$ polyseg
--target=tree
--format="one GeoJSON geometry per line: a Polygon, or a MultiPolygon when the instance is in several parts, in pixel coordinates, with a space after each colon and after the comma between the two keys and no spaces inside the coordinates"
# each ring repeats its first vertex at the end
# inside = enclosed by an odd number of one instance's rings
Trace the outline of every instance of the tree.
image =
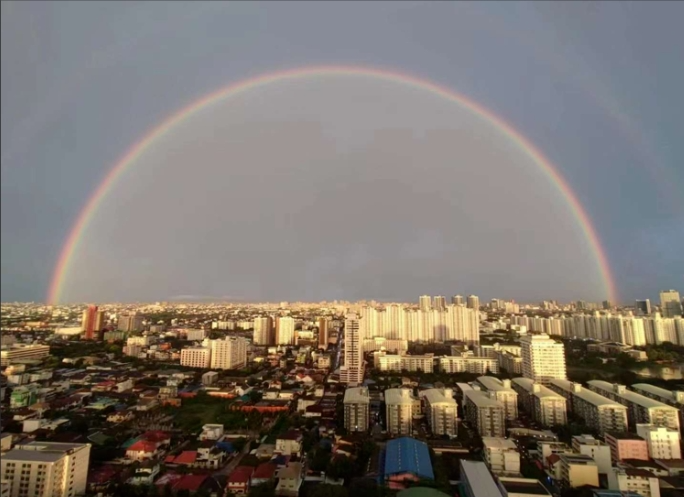
{"type": "Polygon", "coordinates": [[[312,488],[309,493],[309,497],[348,497],[349,493],[345,487],[338,485],[323,484],[319,484],[312,488]]]}
{"type": "Polygon", "coordinates": [[[349,457],[341,456],[331,460],[327,468],[326,473],[330,478],[337,479],[341,478],[346,480],[354,476],[354,471],[355,467],[353,461],[349,457]]]}

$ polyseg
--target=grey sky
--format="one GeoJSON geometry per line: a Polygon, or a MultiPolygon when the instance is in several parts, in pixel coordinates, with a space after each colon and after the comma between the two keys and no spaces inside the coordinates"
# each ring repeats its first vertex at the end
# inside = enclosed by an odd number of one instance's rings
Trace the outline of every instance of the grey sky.
{"type": "MultiPolygon", "coordinates": [[[[365,65],[414,74],[453,89],[487,106],[516,127],[557,164],[591,217],[611,263],[622,300],[655,296],[658,290],[684,284],[684,144],[682,138],[684,63],[683,5],[679,2],[377,3],[2,2],[2,300],[43,300],[61,247],[80,209],[114,162],[153,127],[181,107],[225,85],[263,73],[313,64],[365,65]]],[[[253,300],[360,298],[414,299],[417,295],[468,293],[521,300],[604,297],[595,261],[567,206],[534,164],[491,126],[429,94],[369,79],[344,77],[289,83],[260,89],[202,112],[163,138],[129,170],[103,204],[83,241],[63,293],[67,301],[162,300],[181,295],[229,296],[253,300]]]]}

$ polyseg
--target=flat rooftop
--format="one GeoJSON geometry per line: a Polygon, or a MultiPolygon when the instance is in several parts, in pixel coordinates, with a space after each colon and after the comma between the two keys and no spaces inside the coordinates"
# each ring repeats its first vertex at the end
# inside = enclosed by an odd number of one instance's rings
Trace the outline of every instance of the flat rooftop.
{"type": "Polygon", "coordinates": [[[503,404],[496,400],[491,398],[485,393],[481,391],[472,390],[470,391],[465,391],[464,396],[472,402],[478,407],[498,407],[503,409],[503,404]]]}
{"type": "Polygon", "coordinates": [[[651,408],[657,408],[665,410],[669,410],[678,411],[675,407],[668,405],[635,392],[625,389],[622,393],[615,391],[616,385],[600,380],[591,380],[587,383],[592,387],[604,392],[609,392],[637,405],[650,409],[651,408]]]}
{"type": "Polygon", "coordinates": [[[551,495],[547,489],[543,486],[539,480],[531,479],[499,477],[499,481],[502,487],[509,493],[516,493],[538,495],[545,495],[549,496],[551,495]]]}

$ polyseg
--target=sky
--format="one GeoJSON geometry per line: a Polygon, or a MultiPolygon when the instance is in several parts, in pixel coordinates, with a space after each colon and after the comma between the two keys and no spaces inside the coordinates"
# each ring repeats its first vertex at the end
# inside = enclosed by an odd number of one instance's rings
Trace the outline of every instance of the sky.
{"type": "MultiPolygon", "coordinates": [[[[301,67],[340,65],[385,69],[434,82],[488,108],[533,143],[556,167],[588,214],[611,267],[620,302],[656,297],[661,289],[684,289],[684,98],[683,3],[679,2],[531,2],[2,2],[1,59],[1,301],[45,301],[61,250],[84,205],[110,170],[129,149],[176,111],[223,87],[264,74],[301,67]]],[[[568,202],[535,162],[492,124],[434,94],[376,78],[338,75],[283,82],[255,89],[203,109],[159,138],[131,165],[104,198],[81,237],[59,295],[60,302],[122,302],[176,300],[416,300],[419,295],[476,295],[527,302],[545,299],[602,301],[607,295],[596,258],[568,202]]]]}

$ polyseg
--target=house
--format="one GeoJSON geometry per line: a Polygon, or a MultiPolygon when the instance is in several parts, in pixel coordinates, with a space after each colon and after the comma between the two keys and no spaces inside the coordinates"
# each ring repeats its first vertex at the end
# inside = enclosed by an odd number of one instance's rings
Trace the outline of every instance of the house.
{"type": "Polygon", "coordinates": [[[203,441],[206,440],[219,440],[224,434],[224,426],[221,424],[207,424],[202,427],[202,432],[199,436],[199,440],[203,441]]]}
{"type": "Polygon", "coordinates": [[[109,415],[107,418],[107,421],[116,424],[124,422],[130,421],[135,418],[135,414],[130,410],[126,409],[127,410],[122,410],[109,415]]]}
{"type": "Polygon", "coordinates": [[[290,430],[277,438],[276,443],[275,452],[285,455],[300,454],[301,450],[301,443],[303,438],[302,433],[296,430],[290,430]]]}
{"type": "Polygon", "coordinates": [[[227,481],[227,490],[235,494],[244,494],[248,492],[250,485],[250,480],[252,476],[254,468],[247,466],[238,466],[230,474],[227,481]]]}
{"type": "Polygon", "coordinates": [[[183,451],[173,459],[173,464],[177,464],[189,466],[194,466],[198,456],[198,451],[183,451]]]}
{"type": "Polygon", "coordinates": [[[141,461],[154,458],[159,454],[159,449],[158,451],[159,444],[143,440],[139,440],[139,441],[130,446],[126,451],[126,458],[136,461],[141,461]]]}
{"type": "Polygon", "coordinates": [[[291,462],[284,468],[278,471],[277,478],[279,480],[275,490],[275,494],[284,497],[297,497],[303,480],[302,473],[302,464],[299,462],[291,462]]]}
{"type": "Polygon", "coordinates": [[[251,480],[251,486],[253,487],[265,483],[274,478],[277,470],[277,465],[271,462],[267,462],[261,464],[257,467],[252,475],[251,480]]]}
{"type": "Polygon", "coordinates": [[[195,466],[204,468],[217,469],[221,466],[226,454],[223,450],[209,441],[205,441],[202,446],[199,447],[197,451],[197,460],[196,458],[195,466]],[[208,442],[210,446],[205,446],[208,442]]]}
{"type": "Polygon", "coordinates": [[[160,468],[159,464],[151,461],[144,463],[138,468],[136,470],[134,474],[128,481],[129,484],[134,485],[152,485],[154,482],[154,480],[160,472],[160,468]]]}

